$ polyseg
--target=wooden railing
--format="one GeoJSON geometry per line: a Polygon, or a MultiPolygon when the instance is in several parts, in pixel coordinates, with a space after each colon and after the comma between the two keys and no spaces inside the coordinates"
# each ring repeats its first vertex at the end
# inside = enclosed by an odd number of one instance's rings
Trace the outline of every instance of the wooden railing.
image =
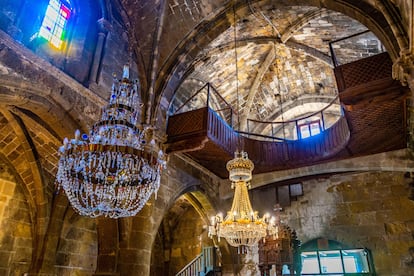
{"type": "Polygon", "coordinates": [[[168,115],[168,117],[174,116],[186,112],[190,112],[198,109],[204,106],[210,108],[219,114],[222,119],[229,125],[233,125],[233,120],[236,114],[232,107],[210,83],[207,83],[199,89],[193,94],[185,101],[181,104],[176,106],[173,104],[171,109],[168,115]],[[193,105],[193,101],[197,101],[197,104],[193,105]]]}
{"type": "Polygon", "coordinates": [[[339,66],[361,60],[363,58],[374,56],[381,53],[387,51],[381,42],[375,35],[375,34],[368,30],[357,33],[329,42],[329,46],[332,62],[335,68],[339,66]],[[343,45],[359,44],[361,40],[369,43],[371,45],[367,45],[359,49],[354,48],[354,52],[350,54],[349,51],[343,51],[343,45]]]}
{"type": "MultiPolygon", "coordinates": [[[[296,162],[303,161],[318,160],[334,154],[338,152],[345,147],[350,137],[350,132],[345,118],[341,116],[338,121],[329,128],[324,130],[320,135],[314,136],[304,139],[282,142],[284,143],[269,141],[262,141],[245,137],[242,138],[245,150],[249,153],[249,157],[256,162],[267,164],[269,166],[277,166],[293,160],[296,162]]],[[[230,126],[226,125],[214,111],[208,110],[207,133],[208,138],[217,145],[228,151],[230,154],[236,150],[237,142],[239,134],[233,130],[230,126]]]]}
{"type": "Polygon", "coordinates": [[[216,265],[215,251],[214,247],[203,247],[202,252],[201,254],[200,254],[196,257],[180,271],[175,275],[177,276],[204,276],[215,269],[216,265]]]}
{"type": "Polygon", "coordinates": [[[244,150],[248,152],[250,158],[255,164],[255,173],[260,173],[297,166],[309,162],[322,160],[332,156],[344,148],[347,144],[350,138],[350,131],[345,117],[340,117],[336,123],[318,135],[309,137],[305,139],[295,140],[280,142],[269,140],[266,141],[248,138],[247,135],[243,135],[234,130],[214,111],[206,107],[170,117],[167,132],[168,135],[166,152],[170,153],[177,152],[186,152],[201,164],[206,166],[220,177],[224,178],[229,174],[225,169],[225,164],[231,157],[236,150],[238,146],[243,145],[244,150]]]}
{"type": "Polygon", "coordinates": [[[301,133],[300,126],[308,123],[312,121],[317,123],[320,132],[324,131],[332,126],[331,120],[326,120],[326,114],[334,114],[338,118],[342,117],[343,113],[340,106],[339,96],[336,96],[324,107],[322,109],[302,117],[291,120],[281,121],[263,121],[252,119],[247,119],[247,132],[240,132],[240,133],[249,137],[267,141],[275,141],[282,142],[303,139],[301,133]],[[256,133],[258,129],[270,129],[269,133],[267,134],[260,130],[261,134],[256,133]]]}

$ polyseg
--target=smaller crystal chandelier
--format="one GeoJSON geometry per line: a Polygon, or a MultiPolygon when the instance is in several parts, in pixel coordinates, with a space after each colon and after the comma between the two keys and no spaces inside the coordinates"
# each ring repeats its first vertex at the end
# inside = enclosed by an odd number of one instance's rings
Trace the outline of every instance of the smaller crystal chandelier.
{"type": "Polygon", "coordinates": [[[86,133],[81,136],[79,130],[76,131],[74,139],[68,140],[66,137],[60,150],[60,158],[58,166],[57,179],[58,183],[63,189],[71,205],[79,214],[91,217],[106,216],[112,218],[134,216],[141,210],[152,194],[157,192],[160,185],[160,177],[161,171],[165,164],[162,151],[155,153],[155,143],[152,137],[152,128],[145,126],[137,126],[140,113],[136,108],[141,106],[139,98],[139,82],[129,80],[129,66],[124,66],[123,76],[121,81],[114,78],[109,104],[103,108],[101,119],[91,128],[89,137],[86,133]]]}
{"type": "Polygon", "coordinates": [[[226,167],[229,172],[229,178],[232,182],[232,188],[236,189],[232,205],[231,210],[227,212],[227,216],[223,219],[223,215],[219,214],[212,218],[211,225],[209,228],[209,237],[216,235],[219,241],[221,237],[226,239],[229,244],[234,247],[255,245],[258,241],[266,236],[268,227],[267,221],[268,217],[259,218],[257,211],[253,211],[248,194],[248,190],[249,182],[252,178],[252,171],[254,167],[253,163],[248,157],[247,153],[243,151],[239,152],[235,151],[235,158],[229,161],[226,167]]]}
{"type": "MultiPolygon", "coordinates": [[[[224,219],[222,214],[217,215],[211,219],[211,225],[209,228],[209,235],[211,238],[216,235],[219,241],[221,237],[225,238],[228,243],[232,246],[237,247],[243,251],[244,246],[251,246],[257,244],[258,241],[266,236],[268,226],[267,217],[259,218],[257,211],[253,211],[248,194],[248,189],[252,175],[254,165],[245,151],[237,152],[236,150],[234,158],[227,163],[226,167],[229,172],[229,178],[232,183],[232,188],[234,188],[235,192],[231,209],[224,219]]],[[[234,43],[236,78],[237,109],[239,109],[238,76],[237,55],[237,49],[236,26],[234,26],[234,43]]],[[[235,5],[233,5],[233,16],[234,22],[236,25],[236,18],[235,5]]],[[[240,120],[238,111],[237,122],[240,130],[240,120]]],[[[238,146],[240,146],[240,135],[238,141],[238,146]]]]}

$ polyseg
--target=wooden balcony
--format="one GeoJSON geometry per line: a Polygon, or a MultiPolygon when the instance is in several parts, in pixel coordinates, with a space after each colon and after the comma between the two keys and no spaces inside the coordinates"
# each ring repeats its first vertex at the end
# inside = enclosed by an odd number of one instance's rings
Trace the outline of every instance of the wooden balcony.
{"type": "MultiPolygon", "coordinates": [[[[226,168],[226,162],[232,158],[238,144],[239,134],[229,126],[213,111],[206,107],[200,109],[176,115],[169,118],[167,130],[168,138],[167,145],[167,153],[178,152],[184,152],[197,162],[222,178],[226,178],[228,175],[226,168]]],[[[240,140],[243,147],[255,165],[254,173],[260,173],[290,168],[325,159],[336,154],[346,146],[350,137],[349,129],[345,119],[341,118],[336,124],[319,135],[300,140],[285,142],[274,142],[254,140],[240,135],[240,140]]]]}
{"type": "MultiPolygon", "coordinates": [[[[341,102],[345,110],[345,116],[340,118],[335,124],[318,135],[303,139],[292,141],[279,142],[254,140],[241,135],[239,140],[255,165],[254,174],[286,169],[309,165],[331,160],[335,160],[399,149],[406,147],[407,132],[406,121],[406,100],[409,90],[391,78],[391,68],[392,64],[387,53],[337,67],[335,73],[337,79],[341,102]]],[[[182,152],[221,178],[227,178],[226,162],[232,158],[238,144],[239,134],[227,124],[211,109],[206,107],[179,114],[169,117],[167,128],[167,153],[182,152]]]]}

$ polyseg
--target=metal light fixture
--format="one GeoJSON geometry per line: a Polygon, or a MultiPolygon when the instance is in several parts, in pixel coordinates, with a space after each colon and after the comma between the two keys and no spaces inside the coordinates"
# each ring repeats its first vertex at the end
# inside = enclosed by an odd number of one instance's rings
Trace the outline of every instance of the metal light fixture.
{"type": "MultiPolygon", "coordinates": [[[[226,167],[229,172],[229,178],[232,183],[232,188],[234,188],[235,192],[231,209],[224,219],[221,213],[212,218],[211,225],[209,228],[209,236],[212,237],[216,235],[218,239],[223,238],[232,246],[242,248],[245,246],[254,246],[258,241],[266,236],[268,225],[266,216],[261,218],[258,216],[258,212],[253,210],[248,193],[248,189],[252,176],[252,172],[254,168],[254,164],[248,157],[247,151],[235,151],[234,158],[227,163],[226,167]]],[[[240,131],[239,102],[237,52],[236,25],[236,16],[235,7],[233,4],[233,11],[234,27],[233,31],[234,37],[235,64],[236,74],[237,114],[237,123],[240,131]]],[[[241,147],[240,136],[238,138],[238,147],[241,147]]]]}
{"type": "Polygon", "coordinates": [[[153,193],[157,192],[160,185],[160,177],[161,171],[165,164],[162,151],[156,152],[155,143],[152,137],[153,131],[152,127],[138,125],[140,113],[137,108],[141,107],[139,96],[139,82],[129,80],[129,66],[124,66],[123,76],[121,80],[114,79],[109,104],[103,108],[101,119],[91,128],[89,137],[86,133],[81,136],[78,129],[75,133],[75,138],[70,140],[64,139],[63,145],[60,149],[60,157],[57,175],[57,181],[64,191],[72,207],[81,215],[91,217],[104,216],[114,218],[133,216],[139,212],[153,193]]]}
{"type": "Polygon", "coordinates": [[[212,218],[211,225],[209,228],[209,233],[210,237],[217,235],[219,242],[221,238],[225,238],[230,245],[235,247],[244,246],[251,246],[257,244],[258,241],[266,236],[268,227],[267,216],[260,218],[257,211],[253,211],[249,197],[248,192],[249,183],[252,178],[252,171],[254,167],[253,163],[248,157],[247,153],[243,151],[235,153],[235,157],[227,163],[227,169],[229,172],[229,178],[232,182],[232,186],[235,190],[232,206],[224,219],[221,213],[212,218]]]}

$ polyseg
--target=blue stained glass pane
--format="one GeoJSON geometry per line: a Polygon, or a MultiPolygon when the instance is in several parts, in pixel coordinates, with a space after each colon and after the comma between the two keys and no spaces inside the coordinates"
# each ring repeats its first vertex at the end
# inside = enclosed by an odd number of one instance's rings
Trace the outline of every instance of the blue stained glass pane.
{"type": "Polygon", "coordinates": [[[49,40],[50,40],[51,36],[51,35],[50,31],[44,28],[42,28],[39,33],[39,36],[41,36],[49,40]]]}
{"type": "Polygon", "coordinates": [[[57,28],[55,31],[54,36],[60,38],[62,36],[63,30],[61,28],[57,28]]]}
{"type": "Polygon", "coordinates": [[[60,5],[60,1],[56,0],[50,0],[49,5],[50,7],[54,7],[57,11],[59,9],[61,4],[60,5]]]}
{"type": "Polygon", "coordinates": [[[61,3],[61,1],[55,0],[50,0],[49,5],[46,10],[45,16],[43,20],[42,25],[39,31],[39,36],[44,38],[48,40],[53,45],[58,48],[62,47],[62,42],[65,27],[67,22],[67,18],[69,18],[70,14],[70,10],[61,3]]]}
{"type": "Polygon", "coordinates": [[[52,37],[50,41],[52,44],[53,45],[58,48],[60,48],[60,47],[62,43],[63,42],[59,39],[61,38],[52,37]]]}

